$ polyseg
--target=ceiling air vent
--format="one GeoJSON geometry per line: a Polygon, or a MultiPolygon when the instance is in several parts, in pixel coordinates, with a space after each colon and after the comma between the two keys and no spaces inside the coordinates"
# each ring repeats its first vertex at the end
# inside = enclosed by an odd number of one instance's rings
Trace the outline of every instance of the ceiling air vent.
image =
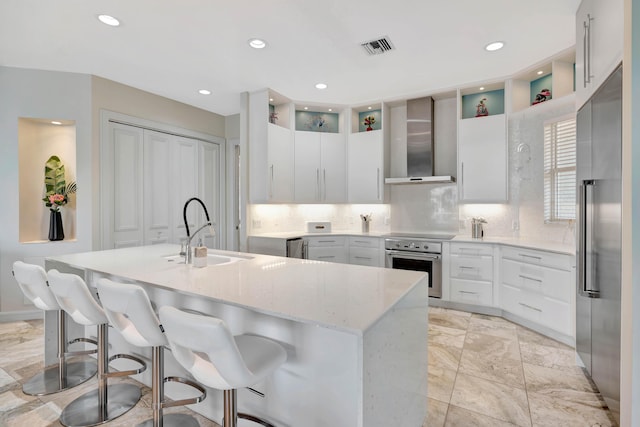
{"type": "Polygon", "coordinates": [[[370,55],[374,55],[381,54],[394,49],[394,48],[387,36],[383,36],[385,37],[361,43],[361,45],[366,51],[370,55]]]}

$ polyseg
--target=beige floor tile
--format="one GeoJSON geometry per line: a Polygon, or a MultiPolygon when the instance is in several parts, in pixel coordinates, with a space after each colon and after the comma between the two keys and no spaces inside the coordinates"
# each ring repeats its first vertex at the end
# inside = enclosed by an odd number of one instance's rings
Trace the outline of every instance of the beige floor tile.
{"type": "Polygon", "coordinates": [[[463,347],[466,334],[466,330],[431,324],[430,323],[428,333],[428,341],[429,345],[434,344],[441,344],[449,346],[457,347],[461,349],[463,347]]]}
{"type": "Polygon", "coordinates": [[[453,370],[457,370],[459,366],[460,360],[462,353],[462,348],[459,348],[441,344],[432,343],[432,344],[428,346],[428,359],[429,367],[436,366],[453,370]]]}
{"type": "Polygon", "coordinates": [[[514,340],[518,339],[517,331],[515,325],[501,318],[479,315],[474,314],[471,318],[469,324],[468,332],[480,333],[486,335],[495,336],[514,340]]]}
{"type": "Polygon", "coordinates": [[[450,404],[520,426],[531,426],[531,421],[526,392],[522,389],[517,388],[461,373],[459,372],[457,376],[450,404]]]}
{"type": "Polygon", "coordinates": [[[433,365],[428,368],[428,397],[434,399],[447,403],[450,401],[456,377],[456,370],[448,369],[433,365]]]}
{"type": "Polygon", "coordinates": [[[468,328],[470,317],[455,315],[449,313],[439,312],[429,313],[429,324],[432,324],[456,329],[465,330],[468,328]]]}
{"type": "Polygon", "coordinates": [[[598,393],[594,391],[589,380],[585,375],[581,368],[573,367],[566,367],[562,369],[556,369],[544,367],[523,363],[526,387],[528,392],[534,392],[551,398],[560,399],[567,401],[592,405],[599,405],[601,401],[598,393]]]}
{"type": "Polygon", "coordinates": [[[495,354],[493,356],[465,349],[462,355],[458,372],[497,382],[522,389],[524,389],[524,378],[522,362],[509,356],[495,354]]]}
{"type": "Polygon", "coordinates": [[[514,424],[485,415],[458,407],[450,404],[445,424],[445,427],[512,427],[516,425],[514,424]]]}
{"type": "Polygon", "coordinates": [[[595,406],[580,402],[571,402],[532,392],[529,392],[528,396],[529,400],[533,426],[537,427],[556,426],[573,426],[577,427],[590,426],[596,427],[615,426],[616,422],[611,420],[608,411],[599,406],[595,406]]]}
{"type": "Polygon", "coordinates": [[[535,365],[551,368],[561,369],[565,367],[576,367],[576,358],[574,349],[554,347],[528,342],[520,342],[520,350],[523,362],[535,365]]]}
{"type": "Polygon", "coordinates": [[[481,333],[467,332],[464,345],[464,350],[470,350],[481,355],[486,358],[490,359],[495,358],[510,358],[514,360],[521,360],[520,353],[520,348],[517,339],[506,338],[493,335],[489,335],[481,333]]]}
{"type": "Polygon", "coordinates": [[[439,401],[435,399],[428,399],[427,417],[422,427],[443,427],[445,423],[445,419],[447,415],[447,411],[449,406],[447,403],[439,401]]]}
{"type": "Polygon", "coordinates": [[[517,325],[516,324],[516,329],[518,336],[520,342],[524,342],[533,343],[550,347],[554,347],[564,349],[572,349],[570,347],[553,339],[547,337],[537,333],[527,328],[517,325]]]}

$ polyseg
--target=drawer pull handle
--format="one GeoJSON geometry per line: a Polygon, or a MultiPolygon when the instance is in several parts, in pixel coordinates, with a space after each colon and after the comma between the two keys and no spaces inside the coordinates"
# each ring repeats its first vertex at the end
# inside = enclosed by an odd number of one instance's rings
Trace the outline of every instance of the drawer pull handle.
{"type": "Polygon", "coordinates": [[[542,280],[528,276],[524,275],[519,275],[520,278],[533,281],[540,283],[542,283],[542,280]]]}
{"type": "Polygon", "coordinates": [[[356,259],[361,259],[370,260],[373,258],[360,256],[355,256],[356,259]]]}
{"type": "Polygon", "coordinates": [[[319,259],[331,259],[335,258],[335,256],[318,256],[319,259]]]}
{"type": "Polygon", "coordinates": [[[320,240],[317,242],[322,243],[333,243],[336,241],[334,240],[320,240]]]}
{"type": "Polygon", "coordinates": [[[458,291],[459,293],[466,294],[473,294],[475,295],[479,293],[477,292],[467,291],[463,291],[462,290],[458,291]]]}
{"type": "Polygon", "coordinates": [[[367,241],[358,240],[354,240],[354,243],[358,243],[369,244],[369,242],[367,241]]]}
{"type": "Polygon", "coordinates": [[[543,257],[530,255],[524,254],[520,254],[520,256],[528,258],[536,259],[537,260],[541,260],[542,258],[543,257]]]}
{"type": "Polygon", "coordinates": [[[480,250],[476,248],[460,248],[458,249],[462,252],[468,251],[466,252],[480,253],[480,250]]]}
{"type": "Polygon", "coordinates": [[[463,266],[459,266],[460,269],[468,269],[477,270],[478,268],[479,267],[463,266]]]}
{"type": "Polygon", "coordinates": [[[518,303],[522,306],[538,312],[542,313],[542,310],[540,309],[529,305],[521,302],[518,303]]]}

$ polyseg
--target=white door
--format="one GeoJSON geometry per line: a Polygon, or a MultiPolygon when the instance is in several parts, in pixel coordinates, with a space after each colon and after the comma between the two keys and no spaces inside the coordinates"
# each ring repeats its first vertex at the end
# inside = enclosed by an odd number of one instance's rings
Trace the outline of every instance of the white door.
{"type": "MultiPolygon", "coordinates": [[[[223,199],[221,196],[221,182],[224,175],[224,171],[222,167],[222,154],[220,145],[202,141],[199,141],[199,176],[200,180],[199,187],[199,196],[205,205],[215,232],[215,236],[211,234],[207,227],[199,233],[207,247],[212,248],[222,249],[223,245],[221,243],[224,239],[225,230],[219,229],[220,220],[224,214],[224,210],[221,202],[223,199]]],[[[198,209],[198,228],[206,223],[206,217],[200,206],[192,208],[198,209]]],[[[194,205],[198,202],[192,202],[194,205]]]]}
{"type": "Polygon", "coordinates": [[[171,206],[174,200],[168,196],[167,191],[171,186],[172,180],[171,169],[173,136],[168,134],[144,129],[144,244],[148,245],[170,242],[172,230],[171,219],[171,206]]]}
{"type": "Polygon", "coordinates": [[[294,182],[295,200],[298,203],[312,203],[321,201],[321,134],[317,132],[301,131],[296,131],[294,145],[294,172],[295,178],[294,182]]]}
{"type": "MultiPolygon", "coordinates": [[[[171,184],[167,191],[163,191],[163,195],[171,199],[170,206],[173,229],[172,235],[170,239],[172,243],[180,243],[186,236],[186,232],[183,213],[186,201],[193,197],[197,197],[199,188],[198,169],[198,153],[199,141],[193,139],[181,137],[175,137],[174,142],[171,146],[172,153],[171,166],[171,184]]],[[[199,215],[201,208],[197,202],[192,202],[189,206],[186,216],[190,233],[196,230],[199,222],[199,215]]]]}
{"type": "Polygon", "coordinates": [[[321,187],[321,201],[324,203],[345,203],[347,200],[347,188],[346,183],[347,179],[346,164],[346,159],[347,155],[346,146],[345,135],[340,133],[323,133],[321,137],[321,152],[320,157],[322,161],[320,175],[321,187]]]}
{"type": "Polygon", "coordinates": [[[142,245],[144,240],[143,215],[143,129],[116,123],[109,123],[109,140],[103,153],[107,156],[113,166],[111,174],[107,173],[103,174],[103,179],[107,180],[101,188],[109,194],[111,202],[105,205],[102,215],[105,248],[122,248],[142,245]]]}

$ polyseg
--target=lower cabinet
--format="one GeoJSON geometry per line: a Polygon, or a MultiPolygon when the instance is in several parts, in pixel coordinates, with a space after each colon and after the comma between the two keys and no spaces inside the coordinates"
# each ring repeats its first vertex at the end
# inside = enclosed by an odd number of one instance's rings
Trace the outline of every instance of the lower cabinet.
{"type": "Polygon", "coordinates": [[[380,250],[379,246],[380,242],[380,239],[376,237],[361,237],[349,236],[349,264],[379,267],[384,267],[381,263],[380,250]]]}
{"type": "Polygon", "coordinates": [[[341,263],[347,263],[348,261],[347,241],[345,236],[331,236],[323,237],[313,236],[305,238],[307,242],[307,259],[314,260],[341,263]]]}
{"type": "Polygon", "coordinates": [[[449,275],[450,297],[451,301],[480,305],[492,306],[493,302],[493,284],[494,280],[493,265],[493,246],[480,244],[450,243],[449,275]]]}
{"type": "Polygon", "coordinates": [[[572,303],[574,290],[573,281],[572,257],[566,255],[534,250],[506,247],[502,249],[501,267],[500,307],[505,311],[534,322],[569,336],[573,336],[573,322],[574,312],[572,303]]]}

